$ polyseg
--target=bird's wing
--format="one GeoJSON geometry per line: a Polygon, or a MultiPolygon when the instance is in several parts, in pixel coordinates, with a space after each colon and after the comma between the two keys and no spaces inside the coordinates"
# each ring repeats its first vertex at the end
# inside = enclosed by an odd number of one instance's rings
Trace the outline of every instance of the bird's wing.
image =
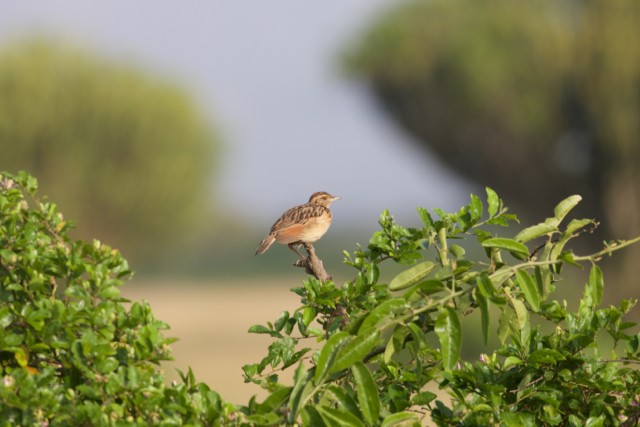
{"type": "Polygon", "coordinates": [[[321,216],[327,213],[329,209],[323,206],[314,204],[315,205],[303,205],[292,208],[285,212],[274,224],[271,229],[271,233],[278,232],[290,228],[295,228],[305,224],[310,220],[321,216]]]}

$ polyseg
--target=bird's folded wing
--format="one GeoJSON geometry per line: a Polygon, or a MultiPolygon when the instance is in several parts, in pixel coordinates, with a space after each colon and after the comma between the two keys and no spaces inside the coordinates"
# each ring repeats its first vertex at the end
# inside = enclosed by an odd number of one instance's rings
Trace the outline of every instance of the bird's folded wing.
{"type": "Polygon", "coordinates": [[[319,217],[330,212],[327,208],[320,205],[301,205],[288,210],[282,216],[271,228],[271,233],[281,230],[289,228],[293,226],[302,225],[306,224],[310,219],[319,217]]]}

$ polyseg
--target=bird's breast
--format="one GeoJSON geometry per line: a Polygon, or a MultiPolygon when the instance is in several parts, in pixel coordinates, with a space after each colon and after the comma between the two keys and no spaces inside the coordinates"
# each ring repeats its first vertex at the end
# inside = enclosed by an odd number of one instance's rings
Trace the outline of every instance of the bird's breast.
{"type": "Polygon", "coordinates": [[[327,231],[331,223],[330,218],[317,217],[319,218],[313,218],[308,221],[303,228],[302,233],[301,231],[300,241],[305,242],[315,242],[321,238],[327,231]]]}

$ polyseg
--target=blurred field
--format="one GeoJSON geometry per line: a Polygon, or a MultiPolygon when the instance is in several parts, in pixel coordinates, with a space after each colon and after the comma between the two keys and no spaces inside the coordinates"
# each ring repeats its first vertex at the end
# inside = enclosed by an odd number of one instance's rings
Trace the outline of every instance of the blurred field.
{"type": "Polygon", "coordinates": [[[258,362],[266,353],[272,338],[263,335],[249,334],[247,331],[251,325],[275,320],[282,310],[292,311],[300,305],[298,297],[289,290],[299,285],[303,277],[284,277],[280,279],[257,279],[191,282],[187,281],[167,282],[134,280],[124,285],[123,297],[133,300],[148,300],[157,318],[168,323],[172,328],[166,335],[180,339],[172,347],[175,360],[163,365],[167,378],[171,380],[178,378],[175,368],[186,370],[190,365],[198,380],[206,383],[221,394],[224,399],[239,404],[246,403],[253,394],[264,395],[258,386],[244,383],[241,368],[244,364],[258,362]]]}

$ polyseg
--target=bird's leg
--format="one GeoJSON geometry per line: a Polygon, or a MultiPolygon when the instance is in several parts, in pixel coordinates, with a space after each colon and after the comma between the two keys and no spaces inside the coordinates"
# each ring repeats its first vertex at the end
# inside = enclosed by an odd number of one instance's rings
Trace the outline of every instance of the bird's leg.
{"type": "Polygon", "coordinates": [[[288,247],[297,254],[301,261],[306,262],[307,258],[302,255],[296,248],[297,247],[298,247],[302,244],[300,243],[295,242],[293,243],[288,244],[288,247]]]}

